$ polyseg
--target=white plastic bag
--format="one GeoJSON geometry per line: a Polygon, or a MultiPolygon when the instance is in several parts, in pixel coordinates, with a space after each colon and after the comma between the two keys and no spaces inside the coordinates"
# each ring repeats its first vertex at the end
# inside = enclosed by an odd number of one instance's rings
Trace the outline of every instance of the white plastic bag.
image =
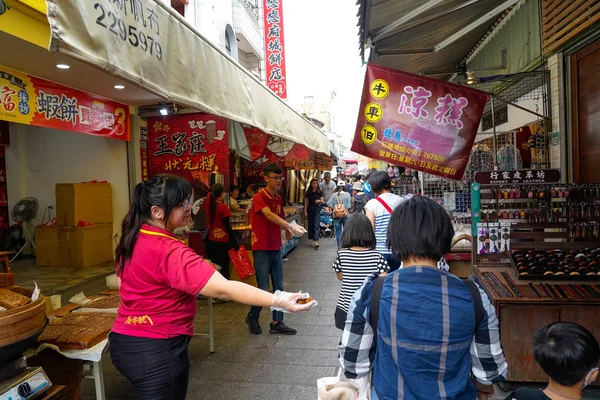
{"type": "Polygon", "coordinates": [[[317,380],[318,396],[318,400],[370,400],[371,384],[371,371],[366,376],[356,379],[350,379],[346,378],[340,369],[338,376],[321,378],[317,380]]]}

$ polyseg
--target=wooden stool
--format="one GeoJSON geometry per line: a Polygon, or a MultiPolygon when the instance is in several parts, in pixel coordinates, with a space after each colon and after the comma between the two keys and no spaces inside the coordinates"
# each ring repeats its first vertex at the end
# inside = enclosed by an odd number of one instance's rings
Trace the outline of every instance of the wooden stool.
{"type": "Polygon", "coordinates": [[[9,252],[0,252],[0,263],[3,265],[4,273],[0,272],[0,287],[8,287],[14,285],[14,275],[12,272],[10,265],[10,260],[9,256],[13,254],[9,252]]]}

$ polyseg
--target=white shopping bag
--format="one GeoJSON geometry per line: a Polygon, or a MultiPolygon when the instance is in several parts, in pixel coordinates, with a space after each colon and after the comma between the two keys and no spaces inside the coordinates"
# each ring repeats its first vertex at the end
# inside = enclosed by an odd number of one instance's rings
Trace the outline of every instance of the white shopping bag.
{"type": "Polygon", "coordinates": [[[318,400],[370,400],[371,382],[371,373],[370,373],[363,377],[356,379],[349,379],[345,377],[340,369],[337,377],[325,377],[317,380],[318,394],[318,400]]]}

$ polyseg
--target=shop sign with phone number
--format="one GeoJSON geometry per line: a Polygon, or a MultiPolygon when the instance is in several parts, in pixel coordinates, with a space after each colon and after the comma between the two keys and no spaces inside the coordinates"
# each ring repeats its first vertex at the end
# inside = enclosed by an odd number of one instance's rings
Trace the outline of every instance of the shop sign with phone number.
{"type": "Polygon", "coordinates": [[[112,0],[103,2],[97,2],[93,5],[96,12],[96,24],[113,34],[125,43],[144,52],[156,57],[161,62],[163,58],[163,48],[160,43],[160,28],[159,19],[154,7],[149,7],[141,0],[112,0]],[[109,4],[108,8],[105,3],[112,3],[112,8],[109,4]]]}

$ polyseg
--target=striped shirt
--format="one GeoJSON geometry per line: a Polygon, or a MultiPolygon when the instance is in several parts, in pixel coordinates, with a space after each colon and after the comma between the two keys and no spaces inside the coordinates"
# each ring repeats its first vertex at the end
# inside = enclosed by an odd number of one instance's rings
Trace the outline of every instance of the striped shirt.
{"type": "Polygon", "coordinates": [[[387,272],[389,268],[388,264],[384,257],[376,250],[362,250],[340,249],[333,265],[334,271],[342,273],[343,278],[342,285],[338,300],[337,307],[348,313],[351,298],[364,282],[366,277],[376,272],[380,273],[387,272]]]}
{"type": "Polygon", "coordinates": [[[339,362],[347,378],[363,377],[372,369],[372,398],[383,400],[476,400],[477,390],[470,376],[486,386],[506,379],[508,368],[500,342],[499,322],[494,308],[487,295],[478,285],[484,311],[483,319],[477,326],[474,308],[474,301],[466,284],[450,273],[431,268],[418,266],[400,269],[385,276],[380,299],[377,338],[370,324],[370,306],[374,275],[368,277],[353,297],[339,348],[339,362]]]}
{"type": "MultiPolygon", "coordinates": [[[[391,215],[381,203],[378,199],[372,199],[365,205],[365,209],[374,213],[375,217],[375,234],[377,243],[376,250],[383,254],[391,254],[391,251],[386,247],[387,233],[387,229],[391,215]]],[[[384,193],[377,197],[379,197],[393,210],[405,199],[392,193],[384,193]]]]}

